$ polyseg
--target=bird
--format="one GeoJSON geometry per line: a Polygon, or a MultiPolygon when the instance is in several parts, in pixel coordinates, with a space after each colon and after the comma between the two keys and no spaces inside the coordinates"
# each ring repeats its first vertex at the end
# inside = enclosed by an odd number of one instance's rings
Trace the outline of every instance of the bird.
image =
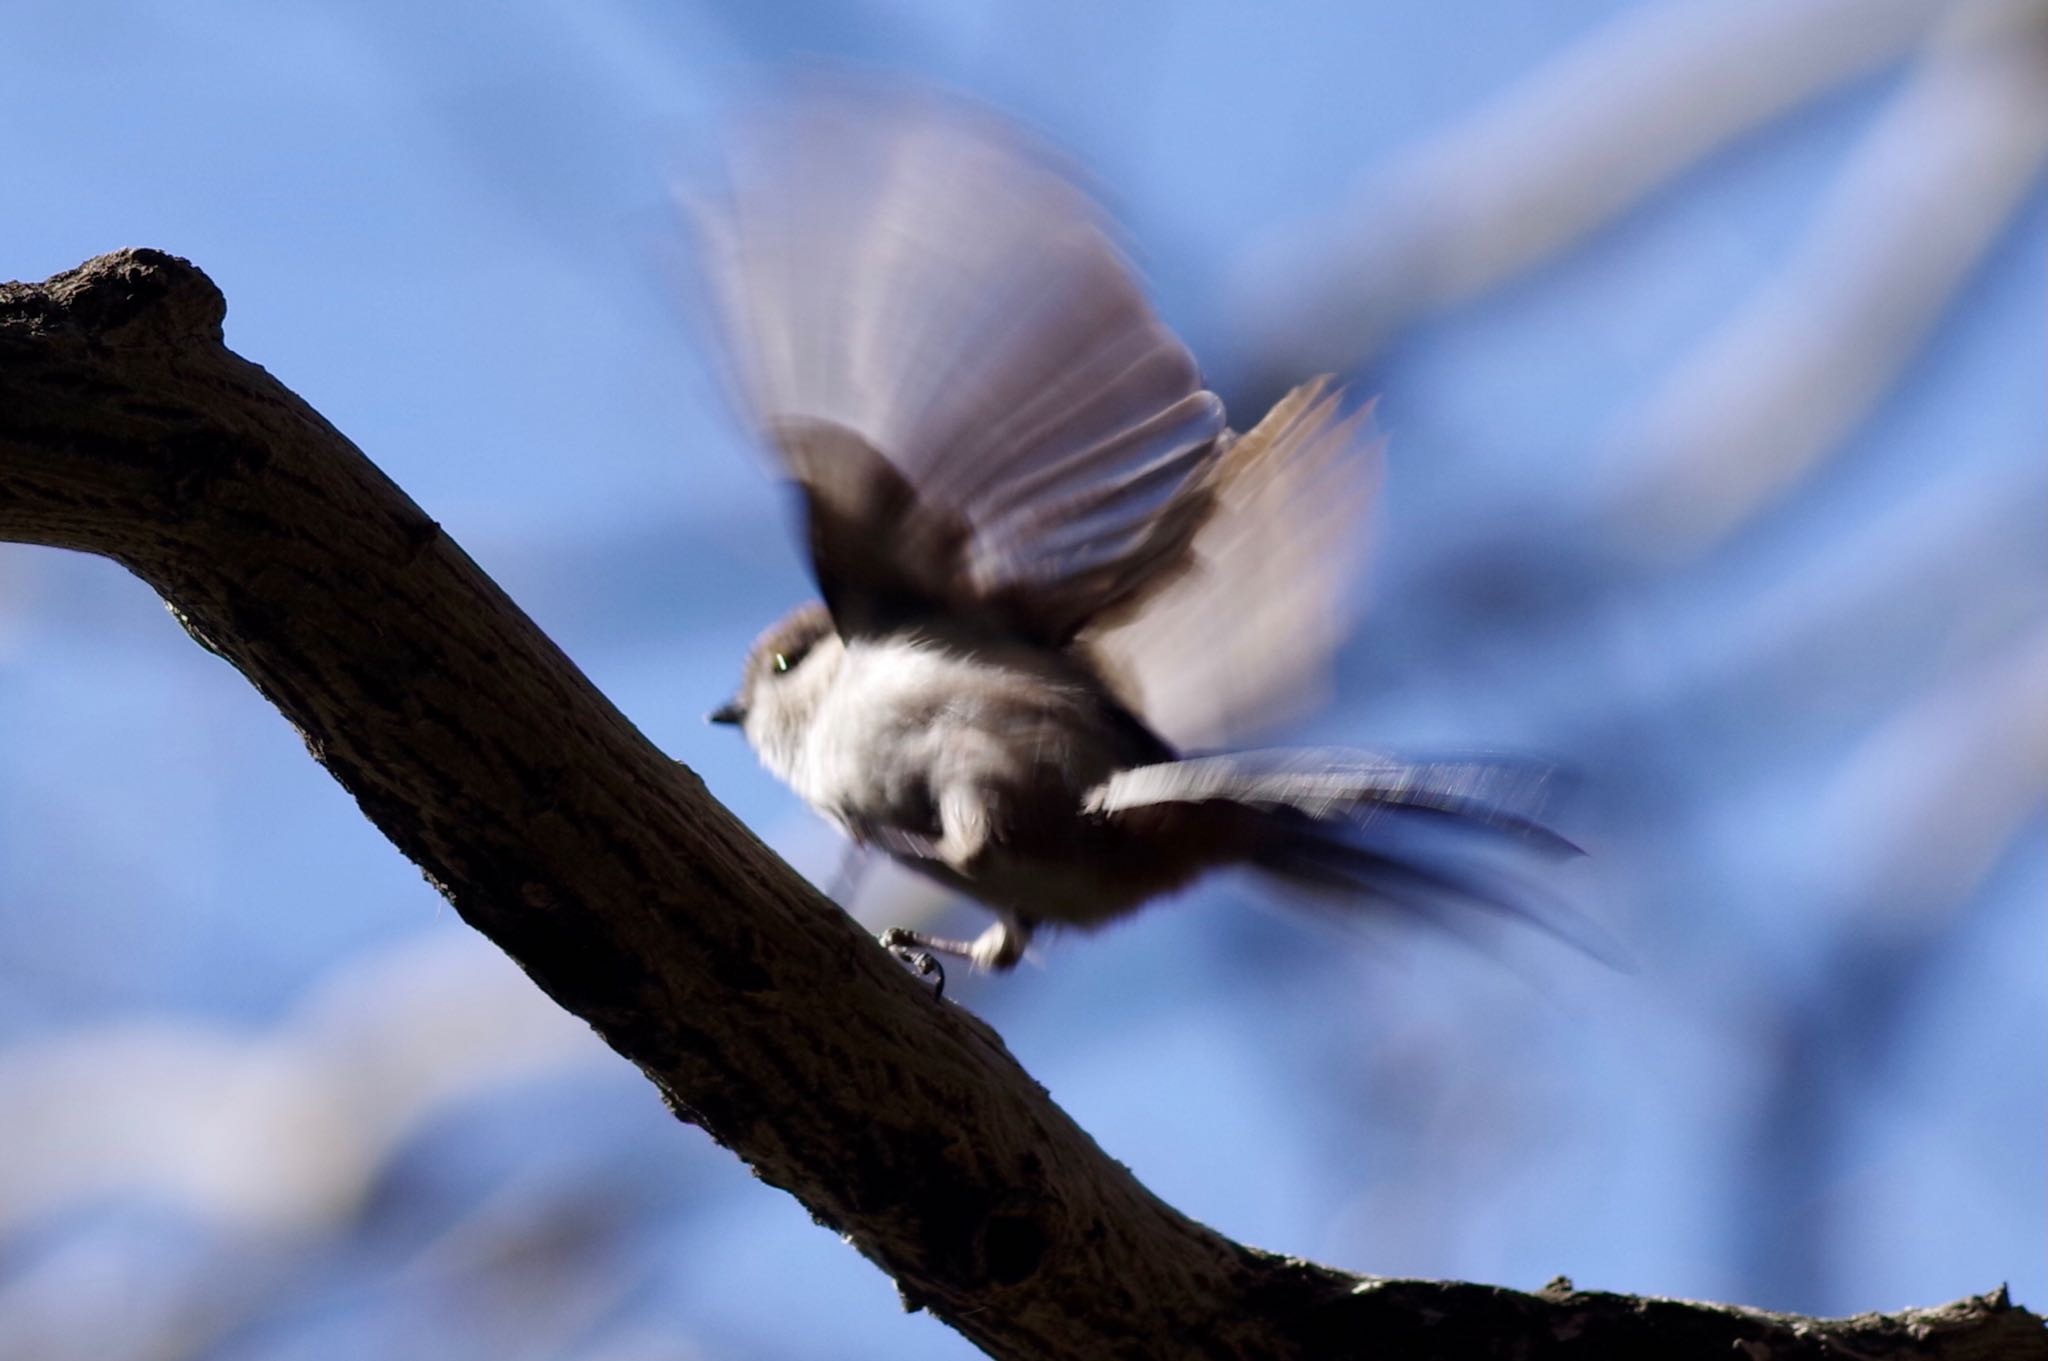
{"type": "Polygon", "coordinates": [[[1301,384],[1247,431],[1234,432],[1186,346],[1156,315],[1113,223],[1077,169],[1001,114],[937,93],[830,79],[776,101],[741,123],[719,185],[688,203],[712,343],[739,409],[793,495],[818,595],[766,629],[749,648],[736,695],[709,718],[739,728],[763,765],[859,847],[875,850],[991,909],[995,921],[970,942],[896,929],[882,939],[929,972],[936,952],[993,972],[1013,968],[1042,928],[1099,928],[1225,867],[1248,867],[1284,889],[1340,906],[1430,914],[1457,903],[1519,912],[1519,890],[1482,861],[1490,843],[1576,853],[1539,818],[1553,775],[1540,763],[1484,756],[1418,761],[1369,750],[1233,748],[1227,739],[1277,723],[1309,702],[1348,626],[1341,603],[1374,500],[1382,451],[1369,412],[1326,375],[1301,384]]]}

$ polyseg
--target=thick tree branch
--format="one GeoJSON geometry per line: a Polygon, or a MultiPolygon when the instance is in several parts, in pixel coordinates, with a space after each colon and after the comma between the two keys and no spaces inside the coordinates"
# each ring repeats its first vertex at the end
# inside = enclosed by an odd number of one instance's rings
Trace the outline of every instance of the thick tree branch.
{"type": "Polygon", "coordinates": [[[1362,1279],[1236,1245],[1159,1202],[1056,1107],[980,1021],[930,994],[738,824],[688,771],[657,752],[418,508],[301,400],[222,345],[223,298],[191,265],[153,251],[106,255],[40,285],[0,285],[0,538],[62,546],[116,559],[162,594],[195,638],[230,662],[275,703],[375,824],[443,890],[458,911],[655,1082],[679,1116],[701,1126],[898,1280],[902,1291],[997,1357],[1641,1356],[1680,1357],[2048,1357],[2041,1321],[1996,1293],[1936,1309],[1824,1322],[1711,1306],[1577,1292],[1561,1282],[1533,1295],[1474,1285],[1362,1279]]]}

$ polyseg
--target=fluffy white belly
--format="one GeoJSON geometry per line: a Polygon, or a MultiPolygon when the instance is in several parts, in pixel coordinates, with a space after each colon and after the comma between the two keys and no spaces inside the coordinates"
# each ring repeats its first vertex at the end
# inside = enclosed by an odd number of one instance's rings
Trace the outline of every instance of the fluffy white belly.
{"type": "Polygon", "coordinates": [[[850,646],[828,693],[823,697],[791,775],[791,783],[812,806],[854,829],[877,824],[933,833],[937,792],[948,784],[967,783],[996,789],[1013,783],[1049,755],[1042,730],[1056,725],[1063,692],[997,663],[903,640],[850,646]],[[1022,733],[1022,749],[1004,740],[1022,733]]]}

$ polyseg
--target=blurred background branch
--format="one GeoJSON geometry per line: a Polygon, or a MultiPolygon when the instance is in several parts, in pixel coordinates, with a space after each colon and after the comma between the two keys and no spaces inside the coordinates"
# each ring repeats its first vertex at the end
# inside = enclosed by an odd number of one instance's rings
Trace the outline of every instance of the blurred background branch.
{"type": "Polygon", "coordinates": [[[1940,23],[1946,4],[1924,0],[1810,0],[1789,5],[1755,0],[1676,0],[1629,10],[1446,129],[1405,148],[1363,178],[1333,218],[1291,229],[1243,267],[1240,313],[1262,370],[1276,375],[1355,368],[1384,346],[1394,331],[1422,314],[1470,299],[1572,246],[1731,141],[1757,132],[1795,107],[1908,51],[1940,23]]]}
{"type": "Polygon", "coordinates": [[[1692,552],[1751,519],[1806,476],[1874,408],[2037,182],[2048,150],[2048,10],[2022,0],[1970,0],[1937,29],[1914,75],[1851,157],[1778,277],[1755,294],[1610,437],[1625,504],[1610,511],[1615,533],[1658,555],[1692,552]]]}

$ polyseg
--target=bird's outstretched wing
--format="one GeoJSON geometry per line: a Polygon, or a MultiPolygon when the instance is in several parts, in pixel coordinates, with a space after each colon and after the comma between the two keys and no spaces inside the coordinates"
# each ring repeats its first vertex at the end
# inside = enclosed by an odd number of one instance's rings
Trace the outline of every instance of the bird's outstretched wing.
{"type": "Polygon", "coordinates": [[[999,119],[937,97],[834,82],[816,86],[744,125],[724,191],[697,205],[702,257],[740,397],[803,494],[813,566],[841,634],[884,631],[931,612],[980,619],[1043,643],[1064,646],[1087,624],[1176,572],[1210,507],[1224,414],[1184,346],[1156,319],[1098,207],[1051,157],[999,119]]]}
{"type": "Polygon", "coordinates": [[[1252,429],[1230,442],[1210,472],[1212,509],[1190,546],[1184,570],[1146,597],[1142,610],[1118,609],[1096,619],[1081,639],[1093,660],[1129,706],[1172,743],[1186,750],[1242,745],[1310,710],[1326,698],[1335,653],[1349,635],[1380,472],[1383,441],[1372,434],[1370,408],[1347,412],[1333,380],[1319,377],[1288,394],[1252,429]]]}

